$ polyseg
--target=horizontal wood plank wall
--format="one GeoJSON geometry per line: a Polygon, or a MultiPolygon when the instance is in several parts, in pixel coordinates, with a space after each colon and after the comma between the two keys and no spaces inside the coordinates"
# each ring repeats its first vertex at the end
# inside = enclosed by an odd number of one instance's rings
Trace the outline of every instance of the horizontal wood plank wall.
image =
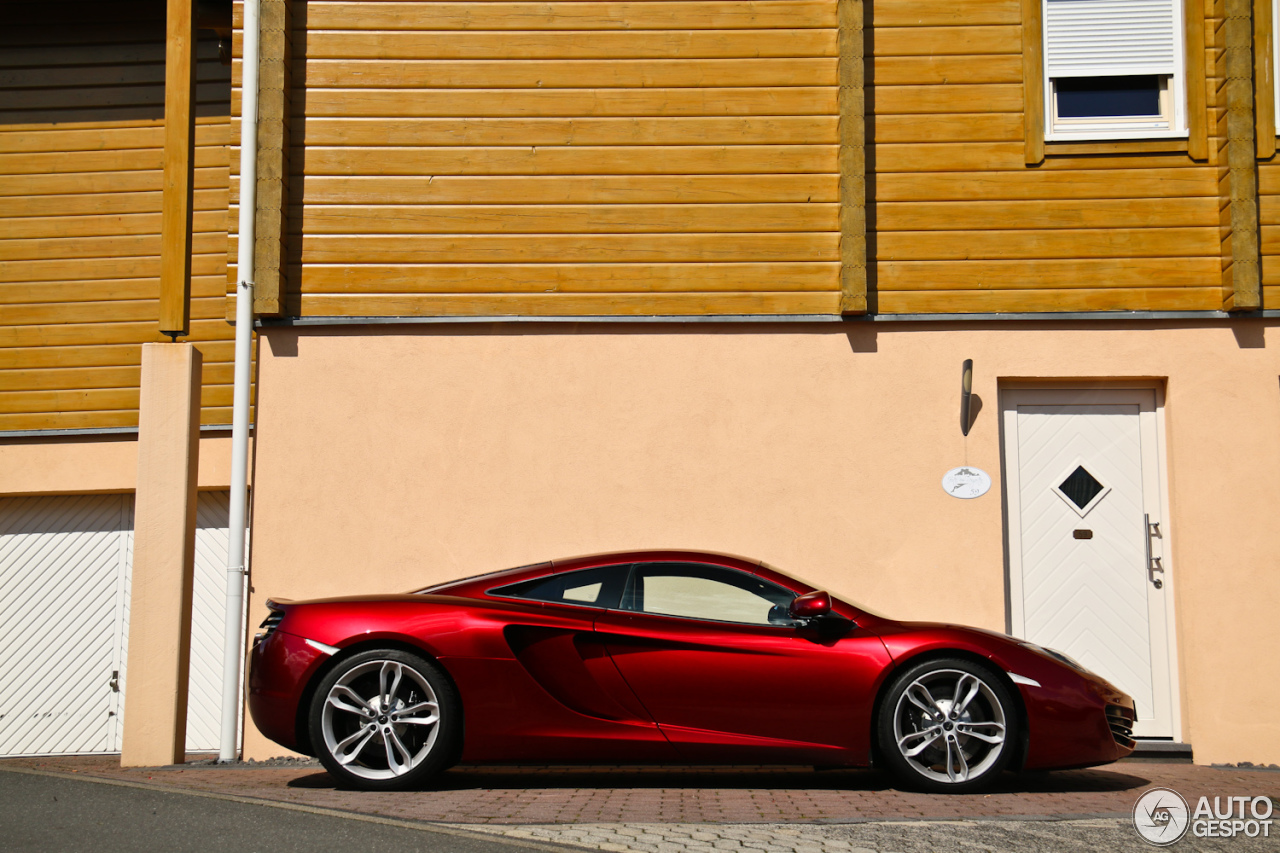
{"type": "Polygon", "coordinates": [[[1259,224],[1261,257],[1262,309],[1267,310],[1280,309],[1280,161],[1280,156],[1273,156],[1270,160],[1258,163],[1259,224]]]}
{"type": "Polygon", "coordinates": [[[868,83],[868,134],[875,142],[869,164],[873,238],[875,311],[889,313],[1029,312],[1117,310],[1220,310],[1221,259],[1217,175],[1212,165],[1192,161],[1185,153],[1138,153],[1054,154],[1051,144],[1041,166],[1027,167],[1024,148],[1021,7],[1019,0],[953,3],[872,3],[872,67],[868,83]]]}
{"type": "MultiPolygon", "coordinates": [[[[1277,83],[1269,52],[1258,58],[1259,66],[1265,61],[1267,74],[1255,80],[1257,95],[1256,106],[1259,112],[1258,133],[1259,155],[1265,157],[1258,164],[1258,200],[1259,208],[1260,272],[1262,288],[1262,309],[1273,310],[1280,308],[1280,157],[1275,154],[1277,119],[1273,112],[1274,87],[1277,83]],[[1263,121],[1263,112],[1269,113],[1263,121]]],[[[1275,28],[1280,22],[1272,19],[1270,2],[1259,0],[1254,6],[1254,15],[1266,17],[1266,39],[1255,38],[1255,51],[1269,51],[1273,45],[1272,39],[1277,37],[1275,28]]]]}
{"type": "MultiPolygon", "coordinates": [[[[164,84],[164,2],[6,3],[6,26],[0,30],[0,323],[0,431],[136,427],[142,342],[168,340],[158,333],[164,84]]],[[[218,62],[216,38],[200,42],[193,240],[191,339],[204,352],[203,424],[230,423],[233,330],[223,318],[228,170],[229,70],[218,62]]]]}
{"type": "MultiPolygon", "coordinates": [[[[312,0],[293,9],[286,314],[315,316],[839,313],[840,283],[836,0],[664,0],[660,2],[331,2],[312,0]]],[[[237,191],[233,153],[233,215],[237,191]]]]}
{"type": "Polygon", "coordinates": [[[1280,164],[1273,162],[1259,163],[1259,207],[1261,258],[1262,308],[1268,310],[1280,309],[1280,164]]]}

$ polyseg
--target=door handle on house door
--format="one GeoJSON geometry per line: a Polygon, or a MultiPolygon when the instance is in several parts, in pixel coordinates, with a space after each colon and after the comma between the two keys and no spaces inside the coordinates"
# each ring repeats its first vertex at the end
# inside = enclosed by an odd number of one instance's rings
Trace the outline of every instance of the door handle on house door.
{"type": "Polygon", "coordinates": [[[1158,572],[1164,572],[1160,556],[1153,557],[1151,550],[1151,539],[1153,535],[1160,537],[1159,522],[1151,523],[1149,519],[1149,514],[1144,514],[1144,531],[1143,538],[1145,550],[1146,568],[1150,581],[1157,590],[1162,589],[1163,581],[1154,574],[1158,572]]]}

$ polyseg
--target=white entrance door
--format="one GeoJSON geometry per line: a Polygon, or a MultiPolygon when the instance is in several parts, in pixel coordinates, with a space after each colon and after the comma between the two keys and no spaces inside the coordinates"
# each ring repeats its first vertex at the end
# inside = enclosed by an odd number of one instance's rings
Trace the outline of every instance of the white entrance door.
{"type": "MultiPolygon", "coordinates": [[[[0,756],[55,754],[108,753],[119,752],[127,677],[126,668],[133,530],[133,495],[83,495],[0,499],[0,656],[5,674],[0,680],[0,756]]],[[[228,510],[228,492],[200,492],[198,497],[187,730],[187,751],[213,751],[218,749],[224,625],[228,510]]]]}
{"type": "Polygon", "coordinates": [[[1165,545],[1156,392],[1148,389],[1110,389],[1106,390],[1012,390],[1002,396],[1009,537],[1011,629],[1015,635],[1067,653],[1135,698],[1138,719],[1135,736],[1171,738],[1175,733],[1170,592],[1165,545]]]}

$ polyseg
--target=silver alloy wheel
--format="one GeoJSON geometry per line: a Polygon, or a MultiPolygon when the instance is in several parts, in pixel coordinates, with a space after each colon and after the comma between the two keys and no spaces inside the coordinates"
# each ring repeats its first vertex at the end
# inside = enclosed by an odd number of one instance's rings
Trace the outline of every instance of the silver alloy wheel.
{"type": "Polygon", "coordinates": [[[936,782],[955,784],[980,778],[999,760],[1005,744],[1006,713],[997,695],[983,679],[972,673],[956,669],[940,669],[925,673],[910,683],[900,696],[894,712],[893,735],[900,753],[910,767],[922,776],[936,782]]]}
{"type": "Polygon", "coordinates": [[[329,690],[322,711],[321,726],[325,747],[334,760],[353,775],[370,780],[384,780],[399,777],[419,766],[431,752],[440,731],[439,703],[435,693],[424,676],[411,666],[396,660],[372,660],[361,664],[344,673],[329,690]]]}

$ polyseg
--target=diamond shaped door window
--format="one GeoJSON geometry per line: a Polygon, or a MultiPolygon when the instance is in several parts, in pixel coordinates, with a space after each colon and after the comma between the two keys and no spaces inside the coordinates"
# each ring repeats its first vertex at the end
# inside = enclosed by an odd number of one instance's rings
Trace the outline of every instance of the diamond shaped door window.
{"type": "Polygon", "coordinates": [[[1079,461],[1070,467],[1068,473],[1058,479],[1053,489],[1081,518],[1094,508],[1111,489],[1079,461]]]}

